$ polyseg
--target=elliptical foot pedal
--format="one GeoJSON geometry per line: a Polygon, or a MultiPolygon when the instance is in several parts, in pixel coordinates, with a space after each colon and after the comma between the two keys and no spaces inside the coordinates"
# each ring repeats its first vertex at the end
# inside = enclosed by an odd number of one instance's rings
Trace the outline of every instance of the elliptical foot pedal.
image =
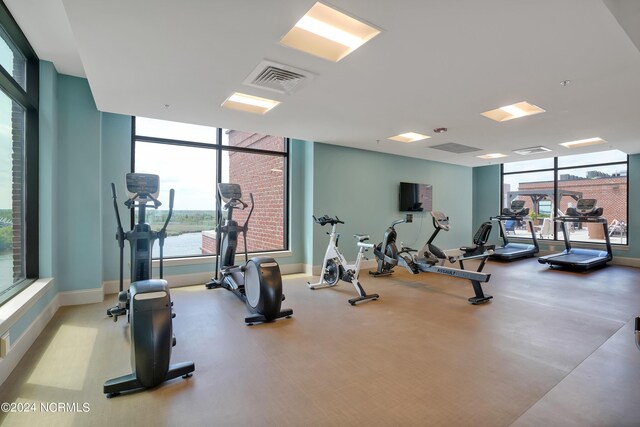
{"type": "Polygon", "coordinates": [[[390,275],[393,273],[393,270],[389,270],[387,271],[382,272],[374,271],[369,271],[369,275],[371,275],[375,277],[378,277],[390,275]]]}
{"type": "Polygon", "coordinates": [[[218,288],[222,286],[221,282],[219,282],[214,279],[209,282],[206,283],[205,286],[207,289],[211,289],[218,288]]]}

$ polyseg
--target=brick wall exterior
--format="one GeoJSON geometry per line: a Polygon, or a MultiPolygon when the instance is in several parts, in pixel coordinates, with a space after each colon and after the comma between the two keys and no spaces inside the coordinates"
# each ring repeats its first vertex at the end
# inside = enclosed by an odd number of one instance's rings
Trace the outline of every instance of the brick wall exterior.
{"type": "MultiPolygon", "coordinates": [[[[255,206],[249,225],[247,236],[247,244],[249,252],[279,249],[284,249],[284,158],[279,156],[263,155],[239,152],[229,152],[229,182],[240,184],[244,201],[250,206],[249,193],[253,193],[255,206]]],[[[236,146],[282,152],[284,148],[284,138],[238,131],[229,131],[229,146],[236,146]]],[[[215,254],[215,232],[204,232],[202,239],[202,254],[215,254]]],[[[246,219],[249,209],[244,211],[234,210],[234,217],[241,226],[246,219]]],[[[245,250],[241,234],[239,237],[237,253],[241,253],[245,250]]]]}
{"type": "MultiPolygon", "coordinates": [[[[581,192],[584,198],[594,198],[598,200],[598,206],[604,208],[604,215],[611,223],[614,219],[627,222],[627,177],[601,177],[593,179],[580,179],[562,180],[558,181],[558,189],[581,192]]],[[[547,191],[553,188],[553,181],[520,183],[519,190],[543,190],[547,191]]],[[[569,197],[562,197],[559,208],[564,214],[570,202],[575,207],[576,203],[574,199],[569,197]]],[[[532,203],[530,197],[523,197],[526,201],[526,206],[532,209],[532,203]]]]}
{"type": "MultiPolygon", "coordinates": [[[[12,143],[12,211],[13,233],[12,239],[13,253],[13,277],[14,281],[24,276],[24,250],[23,246],[24,238],[23,208],[25,176],[24,153],[25,118],[24,109],[17,102],[12,102],[11,121],[12,143]]],[[[24,82],[26,77],[26,71],[24,59],[14,54],[13,63],[13,75],[16,81],[20,82],[24,82]]]]}

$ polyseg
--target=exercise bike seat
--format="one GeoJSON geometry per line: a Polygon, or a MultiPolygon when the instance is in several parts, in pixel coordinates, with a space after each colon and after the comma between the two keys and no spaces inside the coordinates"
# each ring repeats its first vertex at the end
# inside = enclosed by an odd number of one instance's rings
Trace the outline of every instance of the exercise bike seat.
{"type": "Polygon", "coordinates": [[[366,241],[370,239],[370,235],[356,234],[354,234],[354,238],[355,238],[360,242],[366,241]]]}

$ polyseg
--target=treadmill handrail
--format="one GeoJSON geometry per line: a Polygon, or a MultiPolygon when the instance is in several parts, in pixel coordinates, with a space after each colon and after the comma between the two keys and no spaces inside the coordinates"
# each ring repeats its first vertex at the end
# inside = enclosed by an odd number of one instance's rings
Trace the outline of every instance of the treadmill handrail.
{"type": "MultiPolygon", "coordinates": [[[[528,216],[517,215],[511,216],[512,215],[506,216],[503,214],[491,217],[489,219],[498,221],[499,225],[502,235],[503,244],[502,248],[506,247],[509,243],[509,242],[504,225],[503,220],[517,220],[526,222],[528,226],[534,246],[534,250],[533,254],[537,254],[540,250],[533,223],[533,220],[528,216]]],[[[495,256],[499,258],[499,254],[495,256]]]]}
{"type": "Polygon", "coordinates": [[[607,223],[607,219],[603,217],[575,216],[562,216],[554,218],[554,221],[566,223],[567,222],[575,222],[596,223],[607,223]]]}

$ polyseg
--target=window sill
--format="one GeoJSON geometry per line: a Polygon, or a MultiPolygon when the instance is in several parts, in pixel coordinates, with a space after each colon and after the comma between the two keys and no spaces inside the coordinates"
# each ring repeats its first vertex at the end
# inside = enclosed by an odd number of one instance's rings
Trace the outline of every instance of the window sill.
{"type": "MultiPolygon", "coordinates": [[[[175,258],[165,259],[163,265],[166,267],[193,265],[211,264],[215,263],[215,256],[211,255],[211,256],[188,257],[182,258],[175,258]]],[[[248,257],[265,256],[271,257],[275,259],[289,257],[293,255],[291,251],[275,251],[273,252],[251,253],[248,257]]],[[[158,259],[153,259],[153,268],[158,268],[160,263],[158,259]]],[[[240,260],[244,260],[244,254],[236,254],[236,259],[240,260]]]]}
{"type": "Polygon", "coordinates": [[[53,285],[54,278],[41,278],[34,282],[0,307],[0,336],[8,331],[13,324],[25,314],[53,285]]]}

